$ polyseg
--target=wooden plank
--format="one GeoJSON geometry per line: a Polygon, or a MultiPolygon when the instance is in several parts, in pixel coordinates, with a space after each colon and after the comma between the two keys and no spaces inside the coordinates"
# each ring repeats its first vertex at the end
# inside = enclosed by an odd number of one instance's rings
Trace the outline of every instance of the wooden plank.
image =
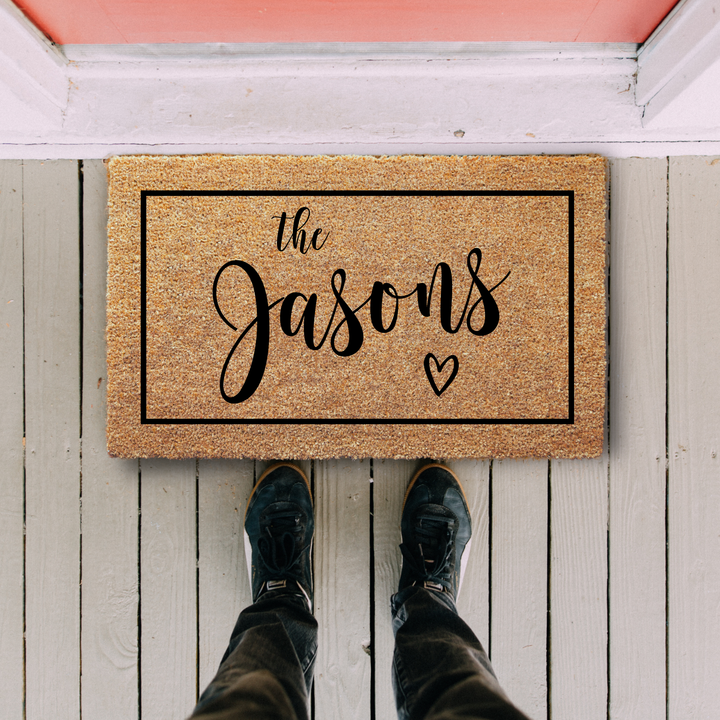
{"type": "Polygon", "coordinates": [[[608,458],[605,454],[599,459],[553,461],[551,468],[551,520],[550,598],[552,647],[550,672],[551,682],[551,717],[555,720],[582,718],[586,720],[605,720],[607,716],[607,679],[608,605],[607,601],[608,483],[608,458]]]}
{"type": "Polygon", "coordinates": [[[85,717],[129,720],[138,716],[138,661],[137,614],[139,594],[138,579],[138,510],[139,504],[138,461],[111,459],[106,450],[106,377],[105,306],[107,263],[107,239],[106,228],[107,180],[103,161],[85,161],[83,168],[83,361],[82,418],[82,710],[85,717]]]}
{"type": "Polygon", "coordinates": [[[500,683],[516,705],[535,720],[547,718],[547,676],[546,665],[547,609],[548,462],[539,460],[521,461],[494,461],[492,473],[491,603],[491,660],[500,683]]]}
{"type": "Polygon", "coordinates": [[[459,614],[476,634],[488,654],[490,649],[490,583],[489,579],[490,567],[489,540],[489,461],[464,460],[449,463],[449,467],[455,472],[463,487],[472,517],[472,543],[463,581],[457,604],[459,614]]]}
{"type": "Polygon", "coordinates": [[[24,190],[26,461],[26,667],[27,698],[26,715],[28,720],[75,720],[79,715],[80,677],[80,426],[79,228],[78,165],[76,161],[28,162],[24,165],[24,190]]]}
{"type": "Polygon", "coordinates": [[[718,479],[720,468],[720,376],[718,372],[720,312],[720,158],[671,158],[669,178],[669,210],[668,433],[669,469],[668,534],[669,719],[712,718],[720,705],[720,686],[716,672],[720,664],[720,624],[717,617],[720,606],[720,483],[718,479]]]}
{"type": "Polygon", "coordinates": [[[420,463],[413,461],[373,460],[373,535],[374,557],[374,636],[373,645],[375,669],[375,720],[395,720],[397,716],[391,679],[394,642],[391,621],[390,598],[398,589],[402,559],[399,547],[401,541],[400,524],[402,506],[407,485],[420,463]]]}
{"type": "MultiPolygon", "coordinates": [[[[610,718],[621,720],[640,720],[665,717],[666,684],[665,641],[665,504],[666,482],[665,457],[665,414],[667,159],[632,159],[612,161],[611,172],[610,424],[609,429],[610,484],[609,505],[609,623],[610,718]]],[[[557,650],[553,631],[553,653],[557,650]]]]}
{"type": "Polygon", "coordinates": [[[0,475],[0,545],[3,549],[3,559],[0,565],[0,682],[0,693],[8,719],[19,720],[23,716],[24,694],[23,620],[24,551],[23,534],[24,459],[23,446],[23,253],[22,220],[22,161],[0,161],[0,379],[0,408],[0,466],[4,469],[0,475]]]}
{"type": "Polygon", "coordinates": [[[240,611],[252,603],[252,594],[246,566],[243,538],[243,526],[245,510],[254,481],[254,462],[230,460],[199,460],[198,506],[199,588],[198,608],[199,644],[199,688],[201,693],[215,675],[240,611]]]}
{"type": "Polygon", "coordinates": [[[370,657],[370,595],[369,591],[370,551],[369,524],[370,474],[369,461],[333,460],[314,463],[316,522],[315,551],[315,613],[320,629],[318,653],[315,671],[315,717],[320,718],[367,719],[370,715],[371,662],[370,657]]]}
{"type": "Polygon", "coordinates": [[[174,720],[189,715],[196,701],[197,690],[196,557],[196,461],[142,460],[141,465],[141,617],[140,649],[141,653],[141,716],[164,720],[174,720]]]}

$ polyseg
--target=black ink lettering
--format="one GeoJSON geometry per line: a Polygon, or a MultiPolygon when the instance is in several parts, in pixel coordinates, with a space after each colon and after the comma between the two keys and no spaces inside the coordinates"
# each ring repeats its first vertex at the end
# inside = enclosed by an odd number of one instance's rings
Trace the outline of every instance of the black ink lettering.
{"type": "Polygon", "coordinates": [[[317,228],[308,242],[307,234],[304,228],[310,218],[310,211],[308,207],[304,206],[298,210],[293,219],[293,227],[291,237],[288,241],[283,244],[284,235],[287,218],[287,213],[283,212],[278,216],[271,217],[279,220],[276,244],[279,251],[284,251],[291,243],[294,249],[300,249],[301,254],[307,254],[311,247],[316,250],[320,250],[326,243],[330,235],[330,231],[327,232],[323,241],[319,243],[319,239],[322,233],[322,228],[317,228]],[[306,212],[307,216],[303,219],[306,212]]]}
{"type": "Polygon", "coordinates": [[[220,378],[220,389],[223,399],[227,402],[233,404],[243,402],[253,395],[262,380],[268,359],[270,330],[269,311],[276,303],[269,305],[265,288],[261,277],[251,265],[242,261],[230,261],[221,267],[216,275],[213,285],[213,298],[216,309],[225,323],[235,330],[235,326],[230,323],[220,309],[217,298],[217,287],[222,274],[229,266],[236,266],[240,268],[246,273],[252,284],[255,297],[256,317],[245,329],[233,346],[225,361],[220,378]],[[225,390],[225,377],[230,362],[236,349],[254,324],[256,329],[255,346],[249,372],[239,392],[233,396],[228,395],[225,390]]]}
{"type": "Polygon", "coordinates": [[[319,350],[326,340],[336,312],[337,302],[331,316],[327,329],[319,342],[315,343],[314,333],[315,317],[317,302],[317,296],[314,292],[308,299],[303,293],[293,292],[288,295],[283,302],[280,315],[280,322],[281,328],[286,335],[293,336],[297,334],[302,326],[305,343],[309,350],[319,350]],[[295,302],[299,298],[303,298],[306,304],[301,317],[295,329],[292,328],[292,314],[295,302]]]}
{"type": "Polygon", "coordinates": [[[299,209],[295,215],[293,223],[292,240],[293,246],[296,250],[299,244],[301,254],[306,254],[307,250],[305,249],[306,233],[303,228],[310,218],[310,209],[304,206],[299,209]],[[307,216],[304,221],[300,224],[302,217],[305,212],[307,212],[307,216]]]}
{"type": "MultiPolygon", "coordinates": [[[[456,334],[465,322],[470,333],[476,336],[490,335],[499,325],[500,312],[492,293],[509,277],[510,271],[489,290],[479,277],[482,254],[481,249],[473,248],[466,258],[471,283],[458,323],[453,323],[453,272],[447,263],[441,262],[435,266],[429,289],[425,283],[418,283],[411,292],[401,295],[391,283],[374,281],[370,295],[363,302],[353,309],[343,296],[347,275],[345,269],[337,268],[330,279],[335,302],[323,335],[315,341],[315,325],[318,297],[314,292],[308,297],[301,292],[293,292],[270,303],[260,274],[249,264],[238,259],[225,263],[216,274],[213,285],[213,300],[218,316],[234,331],[239,330],[223,312],[218,302],[218,286],[224,271],[233,266],[242,270],[252,283],[256,316],[244,329],[233,345],[224,363],[220,377],[220,390],[224,401],[234,404],[243,402],[252,396],[262,381],[268,360],[270,337],[270,310],[280,304],[279,322],[282,332],[289,337],[297,336],[302,329],[306,346],[313,351],[321,349],[329,336],[332,352],[343,357],[353,356],[362,348],[364,340],[363,326],[357,315],[364,306],[369,304],[370,322],[377,333],[390,333],[398,322],[400,301],[417,294],[417,305],[421,316],[431,316],[433,295],[438,278],[441,283],[439,303],[440,325],[446,333],[456,334]],[[245,381],[237,394],[229,395],[225,389],[227,371],[236,350],[254,326],[256,334],[251,363],[245,381]],[[383,302],[386,295],[394,301],[388,325],[384,321],[383,302]],[[482,305],[483,325],[476,330],[472,321],[482,305]],[[299,319],[293,324],[294,309],[299,300],[305,304],[299,319]],[[347,331],[347,343],[341,348],[340,334],[347,331]],[[472,296],[476,288],[481,296],[471,305],[472,296]],[[338,308],[343,315],[335,326],[338,308]]],[[[311,247],[320,248],[316,242],[320,231],[315,232],[308,246],[304,227],[311,212],[305,206],[295,214],[292,239],[285,243],[284,230],[287,217],[285,213],[274,218],[280,220],[276,245],[281,252],[292,243],[304,253],[311,247]]],[[[441,363],[431,353],[425,357],[425,369],[429,382],[439,397],[457,375],[458,360],[452,355],[441,363]],[[440,389],[434,379],[449,361],[451,368],[450,377],[440,389]],[[430,366],[431,360],[435,362],[435,371],[430,366]]]]}
{"type": "MultiPolygon", "coordinates": [[[[472,282],[478,289],[481,296],[472,306],[467,317],[467,325],[468,329],[473,335],[480,336],[488,335],[495,330],[499,322],[499,310],[496,302],[492,295],[492,291],[487,289],[478,276],[479,267],[482,260],[482,251],[476,247],[468,254],[467,261],[467,266],[472,278],[472,282]],[[475,330],[472,325],[472,316],[477,307],[481,302],[484,310],[484,321],[482,326],[479,330],[475,330]],[[475,260],[475,267],[472,266],[472,260],[475,260]]],[[[501,281],[491,289],[493,290],[505,281],[510,274],[510,270],[501,281]]]]}
{"type": "Polygon", "coordinates": [[[438,273],[440,271],[441,286],[440,295],[440,319],[441,325],[446,332],[452,334],[456,334],[462,324],[469,299],[466,303],[457,325],[453,327],[452,318],[453,281],[451,267],[442,261],[435,268],[431,282],[429,292],[425,283],[419,283],[416,288],[418,299],[418,307],[422,315],[426,317],[430,317],[432,298],[438,273]]]}
{"type": "Polygon", "coordinates": [[[290,239],[283,247],[282,243],[287,216],[288,215],[284,212],[279,216],[271,216],[275,219],[280,219],[278,230],[277,239],[277,249],[280,251],[284,251],[290,243],[290,239]]]}
{"type": "MultiPolygon", "coordinates": [[[[280,314],[280,327],[287,336],[295,336],[299,331],[305,319],[308,308],[308,299],[303,293],[297,292],[293,292],[286,296],[282,304],[280,314]],[[293,331],[292,326],[292,316],[294,304],[298,298],[302,298],[306,302],[306,306],[301,316],[297,326],[293,331]]],[[[316,295],[310,296],[313,300],[313,314],[314,312],[314,303],[316,300],[316,295]]]]}
{"type": "Polygon", "coordinates": [[[331,281],[332,289],[336,299],[336,309],[339,304],[344,314],[344,319],[340,322],[331,337],[331,345],[334,352],[340,356],[350,356],[354,354],[362,347],[364,336],[362,326],[355,313],[342,297],[342,293],[346,279],[346,272],[342,269],[337,269],[333,274],[331,281]],[[347,323],[348,337],[348,341],[344,350],[338,350],[335,343],[336,337],[344,323],[347,323]],[[335,281],[336,277],[340,278],[341,282],[340,289],[336,288],[335,281]]]}
{"type": "Polygon", "coordinates": [[[376,281],[373,286],[370,299],[370,316],[373,327],[380,333],[386,333],[392,331],[396,324],[398,318],[399,306],[399,296],[393,285],[376,281]],[[386,329],[383,323],[383,299],[385,294],[395,299],[395,305],[392,320],[386,329]]]}
{"type": "Polygon", "coordinates": [[[304,338],[307,347],[312,350],[319,350],[324,344],[326,340],[336,312],[337,304],[334,307],[325,332],[320,341],[316,344],[314,340],[314,332],[315,316],[317,304],[317,295],[313,293],[310,297],[306,306],[306,310],[304,314],[304,338]]]}
{"type": "Polygon", "coordinates": [[[325,238],[322,243],[323,244],[318,245],[317,242],[318,238],[322,232],[322,228],[318,228],[314,231],[311,242],[312,246],[315,250],[321,249],[326,243],[330,233],[330,231],[327,232],[325,238]]]}

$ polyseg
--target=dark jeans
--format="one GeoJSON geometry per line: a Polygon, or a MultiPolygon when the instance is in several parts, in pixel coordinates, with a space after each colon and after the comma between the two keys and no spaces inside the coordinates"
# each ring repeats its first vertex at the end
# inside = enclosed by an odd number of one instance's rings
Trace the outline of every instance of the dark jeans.
{"type": "MultiPolygon", "coordinates": [[[[526,716],[513,706],[499,685],[484,649],[474,634],[457,614],[454,604],[448,597],[422,588],[410,587],[392,597],[393,629],[396,641],[393,664],[393,681],[399,719],[406,720],[527,720],[526,716]]],[[[317,624],[300,599],[269,593],[240,614],[218,673],[200,699],[191,717],[206,720],[308,720],[307,704],[317,646],[317,624]]]]}

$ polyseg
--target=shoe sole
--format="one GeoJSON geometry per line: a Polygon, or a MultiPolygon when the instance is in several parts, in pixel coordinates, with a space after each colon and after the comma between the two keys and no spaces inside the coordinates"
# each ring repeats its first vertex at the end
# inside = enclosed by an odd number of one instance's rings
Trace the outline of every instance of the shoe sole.
{"type": "MultiPolygon", "coordinates": [[[[439,463],[429,463],[420,468],[411,479],[405,494],[403,501],[401,513],[403,512],[407,499],[414,484],[421,474],[427,470],[435,467],[440,468],[449,473],[456,481],[461,491],[464,500],[469,512],[469,503],[461,482],[454,472],[446,466],[439,463]]],[[[458,585],[456,600],[459,596],[468,562],[473,538],[471,536],[466,545],[461,560],[460,577],[458,585]]]]}
{"type": "MultiPolygon", "coordinates": [[[[300,474],[306,485],[310,495],[311,503],[314,508],[311,486],[304,472],[294,464],[286,462],[279,462],[274,464],[265,470],[255,484],[248,499],[243,520],[243,535],[245,555],[249,585],[252,589],[252,547],[247,533],[245,530],[245,521],[249,507],[251,501],[257,488],[267,475],[280,467],[289,467],[296,471],[300,474]]],[[[310,608],[312,613],[312,603],[310,603],[310,608]]],[[[311,546],[311,554],[312,552],[312,544],[311,546]]]]}

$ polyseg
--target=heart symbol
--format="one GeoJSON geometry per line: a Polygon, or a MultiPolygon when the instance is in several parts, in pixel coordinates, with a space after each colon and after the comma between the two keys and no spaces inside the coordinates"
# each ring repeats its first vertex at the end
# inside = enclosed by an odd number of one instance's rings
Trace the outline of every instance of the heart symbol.
{"type": "Polygon", "coordinates": [[[445,390],[450,386],[458,372],[459,365],[458,358],[454,355],[450,355],[441,364],[433,353],[428,353],[424,360],[424,365],[425,371],[431,386],[436,395],[440,397],[445,390]],[[435,362],[436,372],[439,376],[446,364],[451,363],[452,369],[449,377],[440,389],[436,384],[430,364],[431,359],[435,362]]]}

